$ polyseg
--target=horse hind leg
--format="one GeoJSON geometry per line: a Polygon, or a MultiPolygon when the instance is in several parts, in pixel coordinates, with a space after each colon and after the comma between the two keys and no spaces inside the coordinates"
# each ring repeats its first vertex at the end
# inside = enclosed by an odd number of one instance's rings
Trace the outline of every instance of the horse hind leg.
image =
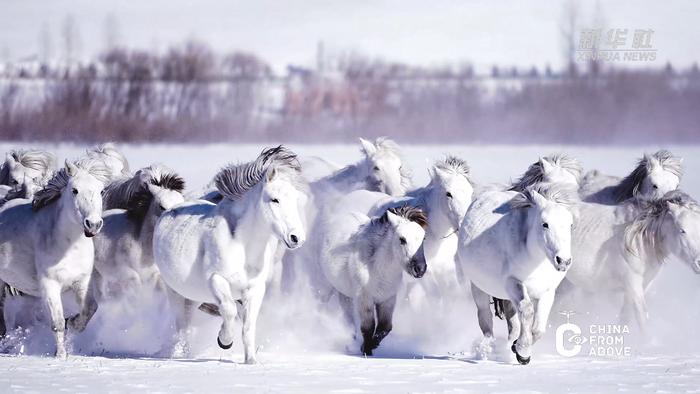
{"type": "Polygon", "coordinates": [[[51,280],[45,279],[40,282],[42,295],[46,308],[49,314],[50,321],[56,344],[56,351],[55,356],[58,358],[65,359],[67,355],[65,347],[65,320],[63,314],[63,307],[61,297],[62,287],[58,282],[51,280]]]}
{"type": "Polygon", "coordinates": [[[4,337],[6,333],[6,325],[4,315],[4,303],[9,286],[7,286],[4,282],[0,281],[0,338],[4,337]]]}
{"type": "Polygon", "coordinates": [[[217,338],[217,342],[220,348],[225,349],[231,348],[233,341],[233,327],[237,313],[237,308],[230,289],[230,283],[224,278],[217,274],[213,274],[210,280],[210,287],[212,292],[218,303],[217,307],[217,311],[221,316],[223,321],[217,338]]]}

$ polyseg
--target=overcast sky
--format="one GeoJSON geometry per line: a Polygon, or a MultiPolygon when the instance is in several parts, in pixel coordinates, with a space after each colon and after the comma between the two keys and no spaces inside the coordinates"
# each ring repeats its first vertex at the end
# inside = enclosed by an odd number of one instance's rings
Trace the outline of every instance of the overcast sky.
{"type": "MultiPolygon", "coordinates": [[[[510,0],[492,1],[460,0],[456,1],[320,0],[289,1],[255,0],[228,1],[198,0],[105,1],[101,0],[0,0],[0,58],[20,59],[39,53],[41,29],[49,30],[54,56],[60,56],[60,27],[67,15],[73,15],[79,29],[82,43],[81,56],[89,59],[105,46],[105,21],[110,13],[117,22],[120,44],[133,48],[164,50],[170,44],[193,38],[207,42],[219,52],[241,49],[257,53],[281,72],[289,64],[313,66],[317,44],[321,39],[331,51],[352,50],[371,56],[421,65],[472,62],[482,71],[494,64],[523,67],[551,65],[559,68],[563,60],[560,28],[565,0],[549,1],[510,0]]],[[[594,15],[603,15],[606,27],[624,28],[632,31],[636,29],[654,29],[652,44],[658,51],[657,62],[640,64],[661,66],[668,61],[685,68],[700,58],[700,1],[690,0],[640,1],[577,1],[580,27],[594,27],[594,15]]]]}

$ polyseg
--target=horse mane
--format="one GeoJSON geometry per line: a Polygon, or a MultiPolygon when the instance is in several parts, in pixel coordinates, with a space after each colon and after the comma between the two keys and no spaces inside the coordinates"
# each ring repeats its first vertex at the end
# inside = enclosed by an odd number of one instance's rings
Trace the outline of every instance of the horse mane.
{"type": "Polygon", "coordinates": [[[219,171],[214,179],[214,183],[218,191],[225,197],[232,200],[239,199],[261,181],[267,170],[271,168],[293,174],[292,180],[299,180],[301,173],[301,166],[298,160],[297,155],[282,145],[263,150],[259,156],[254,160],[250,162],[241,164],[231,164],[219,171]]]}
{"type": "Polygon", "coordinates": [[[528,208],[535,205],[534,192],[536,192],[542,196],[547,200],[554,203],[564,205],[568,207],[574,206],[579,200],[578,195],[574,187],[571,185],[556,183],[537,183],[537,184],[529,186],[523,191],[518,193],[510,201],[511,208],[516,209],[528,208]]]}
{"type": "MultiPolygon", "coordinates": [[[[54,155],[49,152],[40,150],[32,150],[17,149],[9,151],[8,155],[21,165],[27,168],[33,169],[42,172],[44,175],[43,183],[52,175],[54,167],[56,167],[54,155]]],[[[0,167],[0,184],[9,184],[9,166],[6,160],[0,167]]]]}
{"type": "Polygon", "coordinates": [[[682,159],[675,157],[669,150],[660,150],[651,155],[645,154],[638,162],[634,170],[619,183],[615,190],[613,197],[615,202],[619,203],[629,199],[637,195],[640,187],[655,165],[660,165],[665,171],[669,171],[680,179],[683,174],[682,159]]]}
{"type": "Polygon", "coordinates": [[[471,184],[470,173],[470,168],[464,159],[449,155],[443,160],[435,162],[435,167],[445,171],[449,171],[464,176],[471,184]]]}
{"type": "Polygon", "coordinates": [[[137,219],[142,219],[146,214],[154,197],[147,185],[152,185],[179,192],[184,191],[185,183],[183,179],[171,169],[161,164],[154,164],[139,170],[130,178],[122,178],[109,184],[105,189],[105,193],[103,197],[104,205],[104,210],[117,208],[126,210],[130,217],[137,219]]]}
{"type": "Polygon", "coordinates": [[[670,205],[674,204],[682,208],[700,212],[700,205],[691,197],[685,192],[678,190],[667,192],[661,199],[653,200],[647,200],[639,198],[632,199],[629,203],[634,205],[639,211],[632,222],[625,228],[624,235],[624,248],[627,253],[639,257],[643,255],[652,255],[656,257],[658,261],[663,262],[666,258],[668,254],[663,248],[663,244],[657,241],[663,239],[663,222],[667,214],[671,214],[670,205]]]}
{"type": "Polygon", "coordinates": [[[388,217],[387,212],[390,212],[396,215],[405,219],[416,223],[422,227],[423,229],[427,229],[428,225],[428,221],[427,217],[421,208],[416,206],[408,205],[405,205],[397,207],[392,207],[388,209],[377,219],[375,219],[376,223],[384,225],[384,224],[388,223],[388,217]]]}
{"type": "MultiPolygon", "coordinates": [[[[65,167],[55,172],[52,178],[48,181],[47,185],[36,193],[32,202],[32,207],[34,211],[38,211],[56,201],[60,197],[63,190],[67,185],[70,177],[65,167]]],[[[109,182],[111,174],[109,170],[102,161],[91,157],[84,157],[73,162],[74,165],[80,169],[87,171],[91,175],[104,184],[109,182]]]]}
{"type": "Polygon", "coordinates": [[[107,142],[96,146],[87,150],[88,157],[92,157],[97,159],[101,159],[105,156],[111,157],[117,159],[122,163],[123,167],[121,175],[126,176],[130,176],[130,171],[128,162],[126,158],[116,147],[113,142],[107,142]]]}
{"type": "Polygon", "coordinates": [[[563,153],[557,153],[542,158],[529,166],[527,170],[517,181],[513,182],[508,190],[513,191],[523,192],[530,186],[545,181],[542,161],[546,161],[552,165],[562,168],[574,175],[578,183],[580,183],[583,170],[581,165],[578,160],[563,153]]]}

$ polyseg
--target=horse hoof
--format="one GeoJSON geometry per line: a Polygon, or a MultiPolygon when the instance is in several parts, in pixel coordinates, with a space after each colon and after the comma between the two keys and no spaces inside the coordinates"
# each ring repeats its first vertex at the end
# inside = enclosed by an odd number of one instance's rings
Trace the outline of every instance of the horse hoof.
{"type": "Polygon", "coordinates": [[[517,339],[512,345],[510,350],[514,353],[519,364],[524,365],[530,364],[529,363],[532,357],[521,357],[518,353],[516,349],[516,347],[517,339]]]}
{"type": "Polygon", "coordinates": [[[223,344],[217,336],[217,340],[218,346],[222,349],[227,350],[231,348],[233,344],[233,342],[229,343],[231,344],[225,345],[223,344]]]}
{"type": "Polygon", "coordinates": [[[531,357],[521,357],[516,351],[516,358],[520,365],[525,365],[529,364],[531,357]]]}

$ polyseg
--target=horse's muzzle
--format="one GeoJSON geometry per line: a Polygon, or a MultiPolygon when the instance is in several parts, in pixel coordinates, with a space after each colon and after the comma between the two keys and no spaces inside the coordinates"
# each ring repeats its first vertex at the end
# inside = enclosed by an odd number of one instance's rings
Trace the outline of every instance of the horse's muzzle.
{"type": "Polygon", "coordinates": [[[427,265],[425,261],[421,261],[414,259],[410,262],[409,269],[409,274],[410,274],[415,278],[422,278],[426,272],[427,270],[427,265]]]}
{"type": "Polygon", "coordinates": [[[84,227],[84,232],[85,236],[89,238],[93,237],[99,233],[103,225],[103,220],[101,219],[94,221],[88,220],[90,219],[85,219],[83,223],[84,227]]]}

